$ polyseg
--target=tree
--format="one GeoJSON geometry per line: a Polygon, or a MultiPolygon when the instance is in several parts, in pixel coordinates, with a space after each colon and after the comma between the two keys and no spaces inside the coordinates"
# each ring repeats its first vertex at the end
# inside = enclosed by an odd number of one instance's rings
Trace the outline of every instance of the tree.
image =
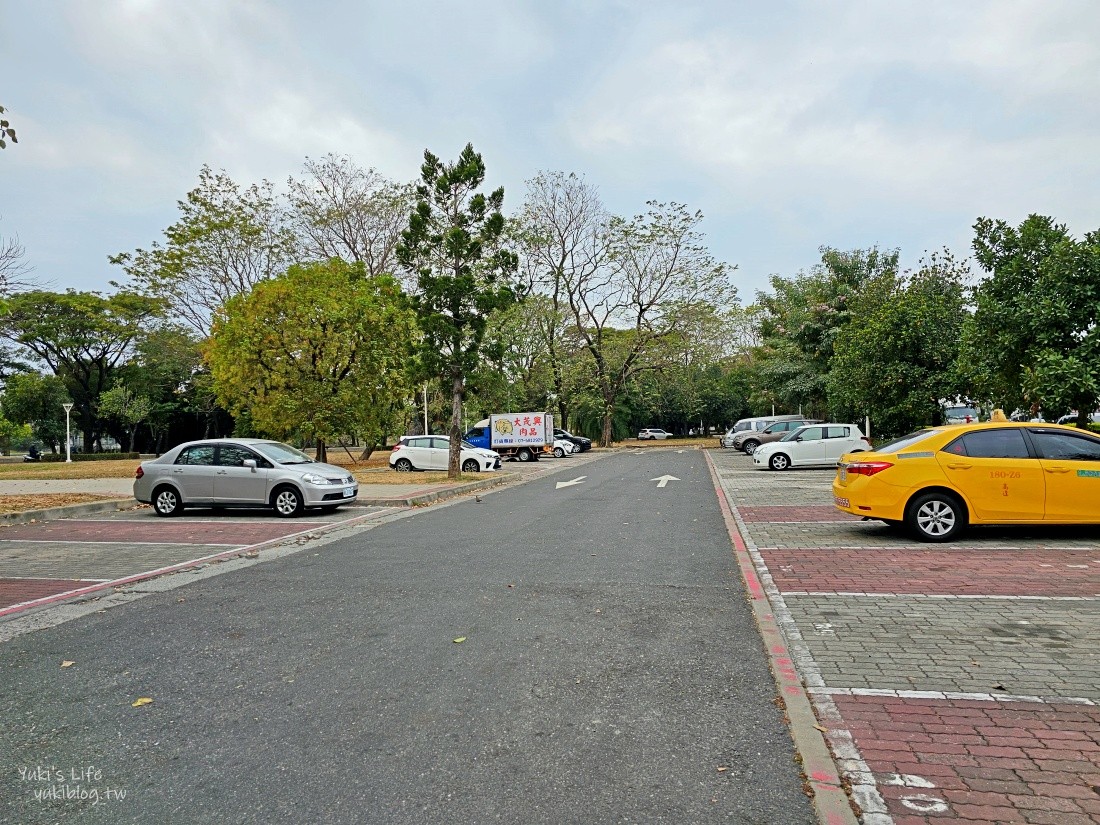
{"type": "Polygon", "coordinates": [[[308,260],[327,260],[337,257],[350,262],[362,262],[369,277],[395,272],[395,251],[413,205],[412,187],[392,182],[373,169],[364,170],[354,165],[349,158],[329,154],[318,161],[307,159],[305,166],[306,177],[300,180],[293,178],[288,180],[291,228],[295,231],[304,256],[308,260]]]}
{"type": "Polygon", "coordinates": [[[693,308],[703,303],[725,309],[736,301],[736,290],[731,281],[732,267],[715,260],[707,250],[697,229],[703,213],[688,211],[683,205],[649,202],[649,212],[631,219],[611,218],[607,225],[607,261],[561,269],[563,289],[578,337],[591,360],[594,391],[602,404],[601,446],[611,445],[616,402],[630,380],[643,371],[660,369],[668,363],[676,342],[693,320],[693,308]]]}
{"type": "Polygon", "coordinates": [[[990,274],[974,290],[975,310],[964,331],[961,363],[979,395],[1007,409],[1026,406],[1041,407],[1050,416],[1077,409],[1081,427],[1100,400],[1100,230],[1088,234],[1080,241],[1071,237],[1065,228],[1046,216],[1030,215],[1018,228],[983,217],[976,222],[974,248],[979,265],[990,274]]]}
{"type": "Polygon", "coordinates": [[[799,408],[824,418],[827,412],[828,378],[836,342],[853,316],[852,308],[867,285],[885,276],[889,278],[897,274],[899,251],[882,252],[877,249],[844,251],[821,247],[821,264],[792,278],[771,276],[772,294],[758,294],[757,302],[764,311],[760,321],[760,334],[764,342],[757,354],[756,370],[762,385],[757,390],[758,397],[767,398],[792,412],[799,408]]]}
{"type": "Polygon", "coordinates": [[[566,345],[574,318],[569,299],[569,284],[584,283],[595,277],[610,255],[608,226],[609,218],[594,187],[575,174],[553,172],[540,174],[528,182],[527,198],[514,231],[520,245],[523,273],[530,289],[542,298],[532,319],[545,347],[561,426],[566,429],[574,398],[580,390],[569,379],[568,362],[577,349],[566,345]]]}
{"type": "Polygon", "coordinates": [[[27,277],[31,271],[31,267],[25,260],[25,250],[17,237],[6,237],[0,236],[0,298],[7,296],[15,292],[30,288],[32,284],[27,277]]]}
{"type": "Polygon", "coordinates": [[[117,372],[117,382],[137,396],[143,396],[149,399],[151,407],[143,422],[150,432],[152,451],[160,455],[165,437],[173,426],[186,426],[188,414],[197,412],[199,419],[204,417],[195,408],[202,405],[196,400],[199,380],[205,368],[200,350],[200,343],[193,332],[181,325],[161,324],[142,333],[134,342],[132,356],[117,372]]]}
{"type": "Polygon", "coordinates": [[[153,402],[145,395],[136,395],[123,385],[116,385],[100,395],[98,402],[99,410],[102,415],[115,419],[121,422],[126,430],[128,437],[127,452],[133,452],[135,435],[139,424],[146,420],[153,410],[153,402]]]}
{"type": "Polygon", "coordinates": [[[29,424],[35,438],[50,446],[51,451],[56,451],[58,445],[63,443],[66,430],[66,418],[62,404],[71,402],[63,380],[54,375],[45,375],[35,372],[14,374],[7,380],[0,408],[4,417],[10,421],[29,424]]]}
{"type": "Polygon", "coordinates": [[[965,316],[965,282],[970,270],[945,250],[926,259],[917,272],[899,276],[887,271],[877,276],[852,303],[852,322],[842,328],[836,341],[827,381],[830,413],[839,420],[858,420],[868,414],[880,434],[898,435],[923,427],[942,423],[942,401],[963,394],[963,385],[956,369],[961,330],[965,316]]]}
{"type": "Polygon", "coordinates": [[[150,250],[142,249],[109,257],[111,263],[121,266],[132,279],[138,292],[165,300],[175,316],[203,336],[208,335],[213,314],[231,298],[249,291],[254,285],[283,271],[292,259],[295,245],[293,235],[282,223],[282,211],[271,184],[266,181],[243,190],[223,172],[216,174],[207,166],[202,166],[198,185],[179,204],[181,219],[165,230],[166,244],[154,243],[150,250]]]}
{"type": "Polygon", "coordinates": [[[504,190],[499,188],[487,196],[477,191],[484,181],[485,167],[481,157],[468,143],[454,164],[444,164],[429,151],[425,151],[420,184],[417,188],[417,203],[396,252],[399,263],[416,275],[418,291],[414,298],[423,337],[420,349],[421,362],[427,374],[442,378],[450,387],[452,406],[448,475],[453,478],[459,474],[460,441],[466,377],[478,368],[489,315],[516,301],[520,286],[513,280],[517,265],[516,255],[501,244],[505,223],[502,213],[504,190]]]}
{"type": "MultiPolygon", "coordinates": [[[[7,147],[6,141],[10,140],[13,144],[18,142],[15,131],[7,119],[0,118],[0,150],[7,147]]],[[[3,115],[6,111],[4,107],[0,106],[0,115],[3,115]]]]}
{"type": "Polygon", "coordinates": [[[247,415],[255,430],[283,439],[294,435],[317,441],[317,459],[326,460],[326,445],[343,434],[364,433],[369,440],[379,437],[383,421],[380,417],[410,394],[405,371],[415,339],[415,319],[397,282],[391,276],[366,277],[362,265],[335,260],[291,267],[286,274],[257,284],[250,294],[233,297],[217,315],[205,352],[219,401],[236,415],[247,415]]]}
{"type": "Polygon", "coordinates": [[[107,297],[94,292],[68,291],[64,293],[33,291],[13,295],[8,302],[8,313],[2,320],[1,335],[27,348],[64,381],[78,413],[84,435],[84,451],[91,452],[98,433],[97,398],[108,386],[118,365],[130,354],[133,342],[141,334],[142,328],[162,313],[163,307],[159,300],[127,292],[119,292],[107,297]]]}

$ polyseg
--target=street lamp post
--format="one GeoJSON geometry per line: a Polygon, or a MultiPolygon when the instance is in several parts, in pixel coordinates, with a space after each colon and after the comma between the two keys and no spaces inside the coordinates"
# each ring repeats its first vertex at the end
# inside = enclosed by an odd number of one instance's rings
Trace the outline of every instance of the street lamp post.
{"type": "Polygon", "coordinates": [[[71,464],[71,448],[70,425],[70,412],[74,405],[73,403],[64,403],[62,405],[66,414],[66,462],[71,464]]]}

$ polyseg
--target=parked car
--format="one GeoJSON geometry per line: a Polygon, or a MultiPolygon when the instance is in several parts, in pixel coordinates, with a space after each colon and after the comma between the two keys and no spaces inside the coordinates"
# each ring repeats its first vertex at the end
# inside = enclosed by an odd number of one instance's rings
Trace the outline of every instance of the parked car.
{"type": "Polygon", "coordinates": [[[578,452],[584,452],[592,449],[592,441],[585,437],[573,435],[569,432],[559,428],[555,428],[553,432],[555,439],[562,439],[570,442],[576,447],[578,452]]]}
{"type": "Polygon", "coordinates": [[[738,420],[733,427],[720,438],[720,446],[729,448],[733,446],[733,439],[740,433],[756,431],[761,431],[777,421],[791,421],[808,420],[802,415],[785,414],[767,416],[751,417],[738,420]]]}
{"type": "Polygon", "coordinates": [[[760,431],[750,430],[737,433],[732,437],[730,446],[751,456],[756,448],[763,444],[778,441],[787,434],[805,425],[820,422],[814,419],[797,419],[793,420],[776,421],[760,431]]]}
{"type": "MultiPolygon", "coordinates": [[[[1067,425],[1072,425],[1076,423],[1078,417],[1077,413],[1071,413],[1060,417],[1057,421],[1058,424],[1067,425]]],[[[1088,421],[1092,423],[1100,423],[1100,412],[1095,412],[1088,415],[1088,421]]]]}
{"type": "Polygon", "coordinates": [[[301,451],[280,442],[258,439],[241,438],[203,440],[181,444],[156,459],[142,462],[136,471],[133,492],[139,502],[151,504],[158,516],[178,516],[186,507],[253,507],[272,508],[279,517],[299,516],[305,508],[335,509],[342,504],[356,501],[359,485],[346,469],[316,461],[301,451]]]}
{"type": "Polygon", "coordinates": [[[553,443],[553,448],[552,452],[555,457],[560,458],[573,454],[575,452],[579,452],[579,448],[569,441],[564,439],[560,439],[556,438],[553,443]]]}
{"type": "MultiPolygon", "coordinates": [[[[403,436],[393,449],[389,461],[389,466],[397,472],[410,472],[416,470],[448,470],[450,442],[449,436],[431,435],[429,436],[403,436]]],[[[501,456],[494,451],[476,447],[463,440],[459,461],[461,472],[468,473],[499,470],[501,463],[501,456]]]]}
{"type": "Polygon", "coordinates": [[[646,440],[665,439],[669,438],[671,434],[659,428],[647,428],[641,430],[638,434],[638,440],[646,440]]]}
{"type": "Polygon", "coordinates": [[[756,469],[784,470],[795,466],[835,466],[844,454],[870,450],[872,445],[863,435],[858,426],[851,424],[824,423],[803,426],[785,435],[781,440],[757,447],[752,454],[753,464],[756,469]]]}
{"type": "Polygon", "coordinates": [[[833,484],[834,504],[845,512],[895,525],[905,525],[920,541],[941,542],[956,538],[970,524],[1100,524],[1100,436],[1077,428],[1046,423],[1014,422],[1003,420],[925,429],[858,456],[846,456],[841,461],[833,484]]]}

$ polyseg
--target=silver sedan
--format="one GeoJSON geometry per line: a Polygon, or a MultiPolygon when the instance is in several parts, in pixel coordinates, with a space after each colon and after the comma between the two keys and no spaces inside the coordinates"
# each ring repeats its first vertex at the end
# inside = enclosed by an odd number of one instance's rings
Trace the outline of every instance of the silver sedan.
{"type": "Polygon", "coordinates": [[[133,490],[137,501],[151,504],[158,516],[180,515],[185,507],[256,507],[273,509],[280,517],[296,517],[307,507],[330,511],[357,498],[358,484],[347,469],[315,461],[303,452],[277,441],[241,438],[204,440],[181,444],[154,460],[142,462],[137,470],[133,490]]]}

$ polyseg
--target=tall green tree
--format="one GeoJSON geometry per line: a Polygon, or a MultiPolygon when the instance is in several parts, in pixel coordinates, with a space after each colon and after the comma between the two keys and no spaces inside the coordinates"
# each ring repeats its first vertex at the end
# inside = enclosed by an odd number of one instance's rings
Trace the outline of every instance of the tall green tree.
{"type": "Polygon", "coordinates": [[[248,292],[256,284],[285,270],[294,258],[295,238],[283,222],[283,208],[269,181],[243,189],[223,172],[216,173],[204,165],[199,173],[199,184],[179,203],[180,219],[165,231],[165,244],[154,243],[151,248],[111,256],[110,262],[123,268],[133,281],[132,289],[164,300],[171,308],[174,315],[204,337],[209,333],[212,315],[232,297],[248,292]]]}
{"type": "Polygon", "coordinates": [[[415,342],[415,318],[397,282],[390,276],[367,277],[361,265],[335,260],[291,267],[285,275],[258,283],[250,294],[233,297],[217,316],[205,352],[219,401],[235,415],[247,415],[254,430],[284,439],[295,435],[316,441],[318,460],[325,460],[328,445],[340,436],[361,433],[370,441],[377,439],[385,423],[384,416],[410,394],[405,372],[415,342]]]}
{"type": "Polygon", "coordinates": [[[1030,406],[1042,408],[1048,417],[1077,409],[1081,427],[1100,402],[1100,230],[1089,233],[1081,240],[1073,239],[1064,225],[1056,224],[1051,218],[1032,214],[1018,227],[983,217],[975,223],[975,258],[989,275],[974,289],[975,312],[965,327],[961,362],[979,395],[1006,409],[1030,406]]]}
{"type": "Polygon", "coordinates": [[[97,293],[69,291],[62,293],[35,291],[16,294],[7,301],[8,313],[0,321],[0,334],[30,351],[64,381],[77,411],[84,438],[84,450],[90,452],[99,433],[97,402],[100,393],[107,389],[118,367],[131,353],[134,341],[164,311],[160,300],[127,292],[119,292],[106,297],[97,293]]]}
{"type": "Polygon", "coordinates": [[[760,320],[760,333],[764,345],[758,350],[756,369],[761,385],[757,389],[757,396],[769,398],[780,410],[799,411],[824,417],[827,413],[827,381],[836,341],[853,317],[852,310],[866,286],[883,276],[895,276],[898,270],[898,250],[884,252],[877,249],[843,251],[822,246],[820,264],[791,278],[776,275],[771,278],[772,294],[759,293],[757,301],[763,311],[760,320]]]}
{"type": "Polygon", "coordinates": [[[418,290],[413,299],[423,337],[419,355],[425,371],[449,384],[452,403],[448,476],[458,476],[461,444],[462,407],[467,377],[479,367],[489,316],[517,300],[520,285],[516,282],[517,256],[501,242],[505,227],[502,211],[504,190],[500,187],[487,196],[479,190],[485,179],[485,167],[481,155],[468,143],[454,163],[445,163],[426,150],[417,192],[417,203],[396,252],[399,263],[416,276],[418,290]]]}
{"type": "Polygon", "coordinates": [[[922,427],[942,423],[942,401],[964,394],[964,385],[956,369],[962,326],[966,317],[965,290],[969,269],[946,251],[929,256],[915,273],[897,274],[885,271],[865,286],[852,308],[853,321],[842,328],[836,340],[827,381],[830,412],[836,419],[850,421],[870,416],[878,434],[897,435],[922,427]]]}
{"type": "Polygon", "coordinates": [[[139,425],[146,420],[153,411],[154,405],[148,396],[135,394],[125,386],[120,384],[108,389],[100,395],[98,402],[100,414],[106,417],[114,419],[121,423],[128,437],[127,452],[132,452],[134,448],[134,439],[139,425]]]}
{"type": "Polygon", "coordinates": [[[55,375],[48,375],[35,372],[23,372],[11,376],[7,379],[0,407],[4,417],[13,422],[30,424],[33,437],[47,444],[53,452],[64,442],[66,430],[66,417],[62,405],[71,401],[63,380],[55,375]]]}

